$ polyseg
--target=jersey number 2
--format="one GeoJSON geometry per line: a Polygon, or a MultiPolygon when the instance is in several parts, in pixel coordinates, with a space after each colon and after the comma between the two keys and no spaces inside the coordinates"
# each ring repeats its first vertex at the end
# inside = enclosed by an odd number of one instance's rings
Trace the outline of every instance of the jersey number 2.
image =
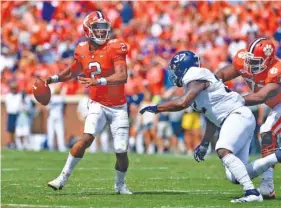
{"type": "Polygon", "coordinates": [[[91,75],[92,78],[95,78],[95,75],[101,74],[101,67],[100,63],[96,62],[90,62],[88,66],[89,70],[90,70],[92,71],[90,75],[91,75]],[[92,69],[93,66],[95,69],[92,69]]]}

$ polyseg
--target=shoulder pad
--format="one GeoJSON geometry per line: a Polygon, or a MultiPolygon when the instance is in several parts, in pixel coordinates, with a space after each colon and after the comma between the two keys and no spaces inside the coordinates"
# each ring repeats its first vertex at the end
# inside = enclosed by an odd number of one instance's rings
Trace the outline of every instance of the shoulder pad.
{"type": "Polygon", "coordinates": [[[126,55],[128,52],[127,44],[125,42],[118,39],[113,39],[108,42],[108,46],[109,46],[112,52],[114,52],[114,54],[126,55]]]}
{"type": "Polygon", "coordinates": [[[79,61],[81,60],[82,56],[82,54],[85,54],[85,50],[89,50],[89,43],[86,41],[82,42],[78,43],[78,44],[75,49],[74,54],[74,58],[78,60],[79,61]]]}
{"type": "Polygon", "coordinates": [[[241,50],[240,49],[234,57],[232,61],[232,62],[235,67],[239,72],[244,69],[244,63],[246,52],[246,50],[244,49],[241,50]]]}
{"type": "Polygon", "coordinates": [[[215,78],[213,74],[209,70],[205,68],[195,67],[191,67],[185,74],[182,80],[182,81],[185,85],[189,83],[190,82],[198,80],[213,81],[214,77],[215,78]]]}

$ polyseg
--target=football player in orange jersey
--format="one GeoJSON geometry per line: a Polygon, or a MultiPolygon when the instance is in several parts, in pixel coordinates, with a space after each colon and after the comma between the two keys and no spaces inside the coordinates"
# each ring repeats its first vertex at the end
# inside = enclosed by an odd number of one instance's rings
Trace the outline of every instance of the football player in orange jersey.
{"type": "Polygon", "coordinates": [[[106,17],[100,11],[95,11],[86,16],[83,22],[83,27],[88,40],[84,42],[79,43],[75,50],[73,61],[70,68],[62,72],[58,75],[51,76],[46,80],[46,84],[69,81],[77,76],[82,86],[89,87],[90,93],[90,98],[88,104],[88,116],[86,117],[83,136],[81,140],[77,141],[70,152],[65,165],[60,175],[54,180],[49,182],[48,185],[55,190],[62,189],[66,183],[73,169],[82,158],[86,149],[91,145],[96,135],[100,133],[108,122],[109,123],[114,142],[114,148],[117,160],[115,166],[116,171],[115,184],[115,192],[121,194],[132,194],[125,184],[125,177],[128,167],[128,158],[127,153],[129,130],[129,125],[126,100],[124,89],[124,85],[127,80],[127,66],[126,61],[127,47],[125,43],[117,39],[110,40],[111,26],[106,17]],[[86,77],[78,76],[82,72],[86,77]]]}
{"type": "MultiPolygon", "coordinates": [[[[264,103],[272,109],[265,122],[260,129],[262,149],[262,156],[264,157],[272,153],[277,147],[277,140],[278,136],[281,136],[281,62],[275,55],[275,47],[273,42],[267,38],[258,38],[250,44],[247,50],[244,49],[239,51],[234,58],[232,64],[221,69],[216,73],[217,77],[223,80],[224,82],[235,78],[239,76],[242,76],[249,86],[253,93],[244,97],[246,105],[255,105],[264,103]]],[[[273,167],[264,173],[262,179],[261,178],[260,190],[265,199],[274,199],[275,195],[273,179],[273,167]]]]}

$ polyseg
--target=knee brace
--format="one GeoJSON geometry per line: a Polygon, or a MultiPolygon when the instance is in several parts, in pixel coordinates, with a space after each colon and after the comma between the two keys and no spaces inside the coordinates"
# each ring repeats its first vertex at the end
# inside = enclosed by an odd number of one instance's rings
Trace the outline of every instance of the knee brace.
{"type": "Polygon", "coordinates": [[[114,141],[114,149],[116,153],[122,153],[127,152],[128,144],[129,130],[130,129],[126,127],[122,127],[117,129],[114,136],[113,135],[114,141]]]}
{"type": "Polygon", "coordinates": [[[261,142],[262,148],[262,157],[264,157],[272,153],[274,153],[274,152],[277,147],[277,139],[276,134],[275,136],[272,132],[268,131],[270,132],[265,132],[261,134],[261,138],[262,138],[261,142]]]}

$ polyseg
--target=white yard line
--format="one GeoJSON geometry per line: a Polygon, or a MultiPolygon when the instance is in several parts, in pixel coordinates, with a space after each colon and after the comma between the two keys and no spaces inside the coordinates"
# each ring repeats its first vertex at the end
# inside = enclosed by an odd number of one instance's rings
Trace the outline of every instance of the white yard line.
{"type": "MultiPolygon", "coordinates": [[[[31,169],[33,168],[28,169],[22,168],[2,168],[1,171],[21,171],[25,170],[36,171],[50,171],[55,170],[53,171],[61,170],[61,168],[39,168],[31,169]]],[[[130,168],[130,170],[168,170],[168,167],[142,167],[140,168],[130,168]]],[[[114,170],[111,168],[77,168],[74,170],[82,170],[86,171],[97,170],[114,170]]]]}
{"type": "Polygon", "coordinates": [[[210,190],[200,189],[202,190],[197,189],[199,190],[185,190],[169,189],[164,189],[162,190],[147,190],[144,192],[155,192],[159,193],[163,192],[170,193],[189,193],[199,195],[199,194],[202,195],[202,194],[205,195],[209,195],[211,193],[219,194],[223,194],[230,195],[236,193],[235,191],[223,190],[218,191],[210,190]]]}
{"type": "Polygon", "coordinates": [[[197,206],[189,205],[187,206],[175,206],[177,207],[171,206],[162,206],[159,208],[218,208],[222,206],[208,206],[210,205],[206,206],[201,206],[203,207],[197,206]]]}
{"type": "Polygon", "coordinates": [[[23,207],[34,208],[32,207],[37,208],[47,208],[51,207],[62,208],[70,208],[75,206],[70,206],[54,205],[40,205],[24,204],[1,204],[2,207],[23,207]]]}
{"type": "MultiPolygon", "coordinates": [[[[181,176],[179,177],[175,176],[172,176],[168,177],[157,177],[147,178],[145,179],[152,180],[181,180],[194,179],[194,177],[190,176],[181,176]]],[[[221,179],[221,177],[208,177],[204,178],[204,180],[208,180],[221,179]]],[[[202,176],[200,177],[204,177],[206,176],[202,176]]]]}
{"type": "MultiPolygon", "coordinates": [[[[1,204],[1,207],[20,207],[37,208],[54,208],[52,207],[59,208],[85,208],[85,206],[73,206],[55,205],[41,205],[23,204],[1,204]]],[[[214,206],[210,205],[202,206],[198,206],[189,205],[185,206],[158,206],[153,208],[216,208],[225,207],[225,205],[219,206],[221,205],[214,206]]],[[[99,208],[124,208],[122,207],[103,207],[99,206],[99,208]]],[[[255,204],[255,208],[264,208],[264,206],[256,206],[255,204]]],[[[89,208],[94,208],[96,207],[88,206],[86,207],[89,208]]],[[[275,208],[273,207],[280,208],[277,206],[270,206],[273,208],[275,208]]],[[[137,206],[136,208],[138,208],[137,206]]],[[[231,207],[231,204],[230,205],[231,207]]]]}
{"type": "Polygon", "coordinates": [[[15,168],[2,168],[1,171],[18,171],[23,169],[15,168]]]}
{"type": "MultiPolygon", "coordinates": [[[[40,205],[24,204],[1,204],[1,207],[20,207],[37,208],[96,208],[98,207],[88,206],[74,206],[58,205],[40,205]]],[[[123,208],[125,207],[121,207],[119,206],[120,207],[109,206],[111,207],[106,206],[106,207],[99,206],[98,208],[123,208]]],[[[173,207],[168,207],[171,208],[175,208],[173,207]]],[[[178,208],[177,206],[176,208],[178,208]]]]}

